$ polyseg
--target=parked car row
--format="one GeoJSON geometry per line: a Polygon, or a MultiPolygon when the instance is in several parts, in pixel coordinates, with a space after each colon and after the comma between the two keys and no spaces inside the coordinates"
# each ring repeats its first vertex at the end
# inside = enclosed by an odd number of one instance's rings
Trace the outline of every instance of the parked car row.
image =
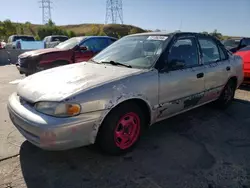
{"type": "Polygon", "coordinates": [[[22,54],[18,57],[18,61],[16,65],[20,73],[20,74],[24,74],[27,76],[40,71],[43,70],[73,63],[79,63],[77,62],[87,61],[102,50],[117,40],[116,38],[104,36],[86,36],[82,37],[74,37],[67,40],[59,44],[53,48],[41,49],[39,50],[29,51],[22,54]]]}
{"type": "Polygon", "coordinates": [[[204,34],[187,32],[170,33],[153,32],[129,35],[117,40],[110,37],[78,37],[70,39],[58,45],[55,49],[27,52],[20,56],[18,67],[26,66],[28,70],[38,70],[46,66],[53,67],[55,62],[67,62],[66,65],[39,72],[27,77],[18,84],[17,91],[10,96],[8,103],[8,108],[10,119],[24,137],[34,145],[47,150],[64,150],[92,144],[97,144],[103,150],[111,154],[120,154],[128,151],[134,147],[145,130],[154,123],[187,111],[205,104],[213,102],[218,108],[225,108],[230,105],[234,97],[235,91],[243,81],[243,62],[242,58],[229,52],[222,43],[212,36],[204,34]]]}
{"type": "MultiPolygon", "coordinates": [[[[10,37],[9,35],[8,41],[6,45],[6,48],[9,49],[21,49],[22,47],[20,41],[23,41],[32,42],[36,41],[34,36],[26,35],[11,35],[10,37]]],[[[70,39],[66,36],[62,35],[51,35],[53,36],[48,36],[43,39],[44,44],[43,48],[52,48],[59,44],[59,43],[64,42],[64,41],[70,39]]]]}

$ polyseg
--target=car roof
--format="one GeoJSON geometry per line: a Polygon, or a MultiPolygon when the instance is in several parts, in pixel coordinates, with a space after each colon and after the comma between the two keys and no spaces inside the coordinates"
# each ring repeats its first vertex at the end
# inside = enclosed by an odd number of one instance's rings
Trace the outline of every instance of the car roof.
{"type": "Polygon", "coordinates": [[[68,39],[68,36],[64,35],[51,35],[46,37],[67,37],[68,39]]]}
{"type": "Polygon", "coordinates": [[[107,38],[116,39],[117,41],[117,38],[108,36],[85,36],[85,38],[107,38]]]}
{"type": "Polygon", "coordinates": [[[211,36],[210,35],[202,33],[194,32],[183,32],[178,31],[174,32],[148,32],[133,34],[127,36],[146,36],[153,35],[157,36],[157,35],[161,36],[159,35],[164,36],[173,36],[177,34],[181,34],[192,35],[207,36],[211,36]]]}

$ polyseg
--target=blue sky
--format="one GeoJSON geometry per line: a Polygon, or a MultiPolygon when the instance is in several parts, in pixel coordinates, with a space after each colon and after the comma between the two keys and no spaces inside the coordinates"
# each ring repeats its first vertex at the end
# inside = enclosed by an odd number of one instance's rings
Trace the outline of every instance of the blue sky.
{"type": "MultiPolygon", "coordinates": [[[[124,23],[138,26],[145,29],[158,29],[170,31],[180,29],[183,31],[208,31],[210,32],[216,29],[220,32],[226,35],[243,36],[250,36],[250,0],[123,0],[123,5],[124,23]]],[[[69,24],[92,23],[104,23],[105,19],[105,12],[106,0],[53,0],[52,19],[58,25],[69,24]]],[[[33,23],[42,23],[42,12],[39,8],[38,0],[1,0],[1,9],[0,20],[9,19],[16,22],[22,22],[29,21],[33,23]]]]}

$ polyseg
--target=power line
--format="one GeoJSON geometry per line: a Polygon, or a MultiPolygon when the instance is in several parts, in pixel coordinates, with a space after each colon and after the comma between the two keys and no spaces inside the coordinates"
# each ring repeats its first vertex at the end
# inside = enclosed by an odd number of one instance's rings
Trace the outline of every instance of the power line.
{"type": "Polygon", "coordinates": [[[50,0],[42,0],[38,2],[42,5],[40,7],[42,10],[42,20],[43,24],[49,23],[48,22],[50,19],[51,21],[51,12],[52,6],[51,8],[52,1],[50,0]]]}
{"type": "Polygon", "coordinates": [[[110,23],[110,22],[114,24],[120,23],[123,24],[123,13],[122,0],[107,0],[106,3],[106,13],[105,24],[110,23]],[[119,23],[118,21],[119,19],[119,23]]]}

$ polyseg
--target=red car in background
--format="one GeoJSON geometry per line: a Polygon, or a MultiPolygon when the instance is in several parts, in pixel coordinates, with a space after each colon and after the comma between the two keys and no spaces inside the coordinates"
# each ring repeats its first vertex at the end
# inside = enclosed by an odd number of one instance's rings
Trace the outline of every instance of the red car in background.
{"type": "Polygon", "coordinates": [[[19,70],[20,74],[24,74],[27,76],[34,73],[51,68],[64,65],[86,61],[90,59],[105,48],[117,40],[116,38],[105,36],[85,36],[81,37],[74,37],[67,40],[59,44],[54,48],[50,48],[31,51],[26,52],[18,56],[18,61],[16,64],[17,69],[19,70]]]}
{"type": "Polygon", "coordinates": [[[243,83],[248,84],[250,84],[250,38],[242,38],[238,46],[237,47],[230,50],[232,52],[236,55],[238,55],[242,57],[244,64],[243,62],[244,79],[243,83]]]}

